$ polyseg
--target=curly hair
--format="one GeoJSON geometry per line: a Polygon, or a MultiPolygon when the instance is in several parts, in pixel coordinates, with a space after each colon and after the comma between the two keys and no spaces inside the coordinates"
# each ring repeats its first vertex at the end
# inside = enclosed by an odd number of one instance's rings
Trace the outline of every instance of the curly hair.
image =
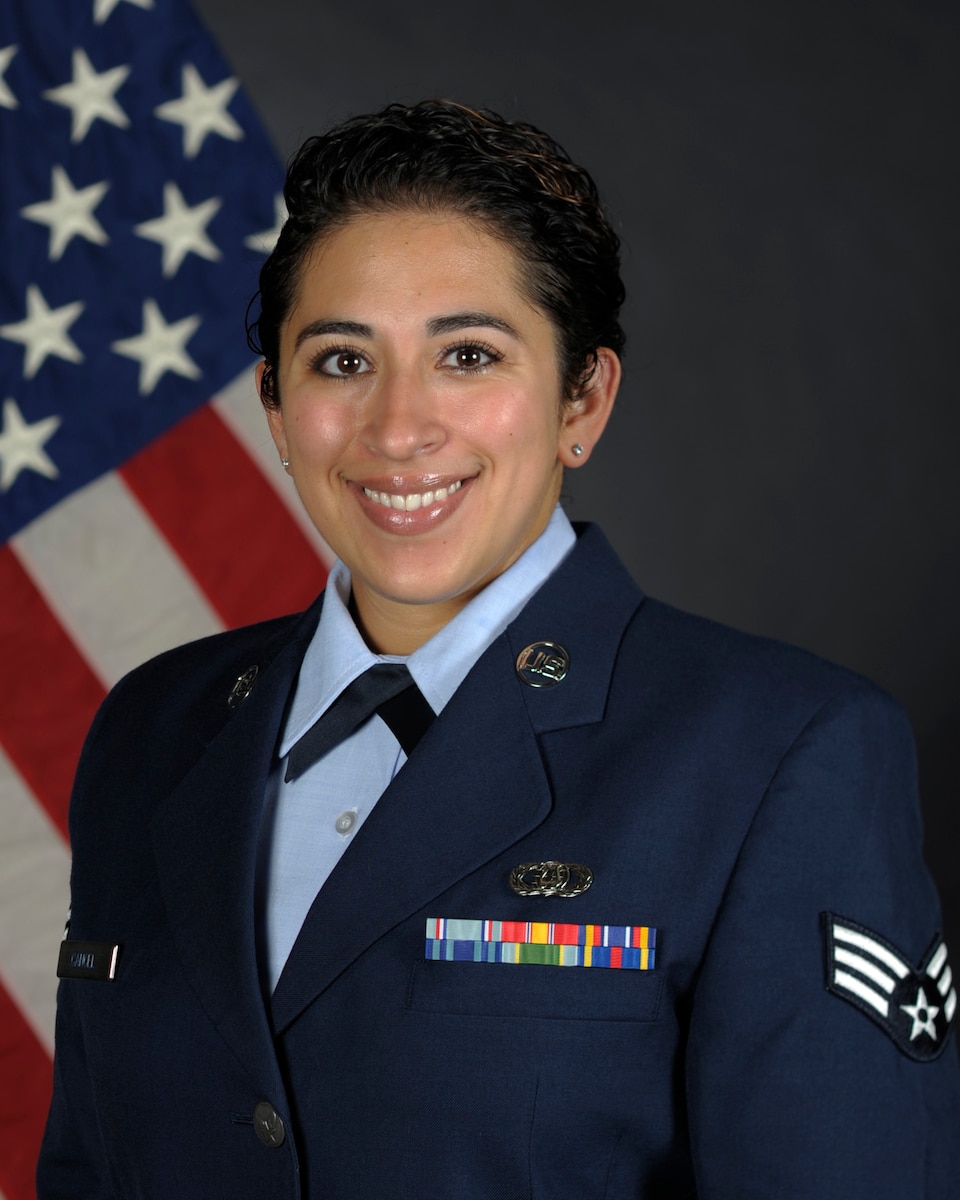
{"type": "Polygon", "coordinates": [[[476,111],[450,101],[428,100],[409,107],[394,103],[377,113],[353,117],[325,134],[307,139],[288,165],[284,194],[288,216],[277,244],[260,272],[259,291],[248,308],[247,341],[266,360],[260,394],[267,407],[280,406],[276,382],[281,327],[294,303],[304,261],[315,245],[359,215],[408,210],[460,213],[514,249],[527,298],[550,318],[557,332],[564,400],[573,399],[593,374],[599,346],[622,353],[625,338],[618,317],[625,294],[619,271],[619,239],[602,207],[594,180],[552,138],[528,123],[508,121],[489,110],[476,111]],[[249,318],[259,298],[259,313],[249,318]]]}

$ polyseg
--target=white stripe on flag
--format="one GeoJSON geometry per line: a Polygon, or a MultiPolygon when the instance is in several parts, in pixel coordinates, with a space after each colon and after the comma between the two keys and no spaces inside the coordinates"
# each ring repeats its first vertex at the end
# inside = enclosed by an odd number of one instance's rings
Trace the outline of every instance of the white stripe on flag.
{"type": "Polygon", "coordinates": [[[110,686],[131,669],[166,649],[222,630],[224,626],[165,539],[119,476],[111,472],[67,498],[10,539],[14,550],[54,613],[105,685],[110,686]]]}
{"type": "Polygon", "coordinates": [[[844,941],[873,956],[890,969],[900,979],[905,978],[910,972],[910,967],[899,957],[875,940],[834,921],[833,926],[833,935],[836,940],[844,941]]]}
{"type": "Polygon", "coordinates": [[[853,969],[864,975],[875,983],[887,994],[892,994],[897,982],[887,973],[860,955],[836,946],[834,950],[834,957],[835,961],[853,969]]]}
{"type": "Polygon", "coordinates": [[[56,964],[69,902],[69,853],[65,844],[5,755],[0,749],[0,826],[4,830],[0,848],[0,969],[6,987],[43,1045],[52,1053],[56,1007],[56,964]]]}
{"type": "Polygon", "coordinates": [[[279,457],[269,432],[263,408],[256,391],[253,369],[242,373],[213,399],[212,406],[242,446],[256,462],[267,481],[275,491],[328,568],[334,562],[335,555],[319,534],[305,511],[292,481],[279,464],[279,457]]]}
{"type": "Polygon", "coordinates": [[[843,988],[859,997],[878,1011],[885,1019],[889,1013],[889,1005],[886,999],[863,981],[843,971],[837,970],[834,973],[834,982],[837,987],[843,988]]]}

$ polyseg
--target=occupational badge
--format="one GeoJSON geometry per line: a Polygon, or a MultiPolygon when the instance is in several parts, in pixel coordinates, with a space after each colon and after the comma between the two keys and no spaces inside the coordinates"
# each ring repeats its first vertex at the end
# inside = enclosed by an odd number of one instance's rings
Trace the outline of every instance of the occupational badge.
{"type": "Polygon", "coordinates": [[[553,860],[520,864],[510,871],[509,886],[516,894],[526,897],[555,897],[570,898],[582,895],[593,883],[593,872],[582,864],[561,862],[553,860]]]}

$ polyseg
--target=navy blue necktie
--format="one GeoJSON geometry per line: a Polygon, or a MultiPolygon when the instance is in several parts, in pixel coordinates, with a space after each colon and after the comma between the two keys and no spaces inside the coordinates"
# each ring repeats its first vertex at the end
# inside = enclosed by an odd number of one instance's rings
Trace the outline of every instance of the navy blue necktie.
{"type": "Polygon", "coordinates": [[[286,782],[296,779],[331,749],[351,734],[375,713],[388,724],[408,758],[433,720],[434,714],[404,664],[375,664],[350,684],[319,719],[294,745],[289,752],[285,777],[286,782]]]}

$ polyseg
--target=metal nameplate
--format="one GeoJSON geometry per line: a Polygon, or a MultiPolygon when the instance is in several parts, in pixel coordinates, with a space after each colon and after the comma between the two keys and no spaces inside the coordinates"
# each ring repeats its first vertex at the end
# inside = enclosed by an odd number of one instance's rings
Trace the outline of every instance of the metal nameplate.
{"type": "Polygon", "coordinates": [[[65,940],[61,943],[57,971],[57,977],[63,979],[83,979],[95,981],[110,981],[115,978],[120,946],[115,943],[72,940],[65,940]]]}

